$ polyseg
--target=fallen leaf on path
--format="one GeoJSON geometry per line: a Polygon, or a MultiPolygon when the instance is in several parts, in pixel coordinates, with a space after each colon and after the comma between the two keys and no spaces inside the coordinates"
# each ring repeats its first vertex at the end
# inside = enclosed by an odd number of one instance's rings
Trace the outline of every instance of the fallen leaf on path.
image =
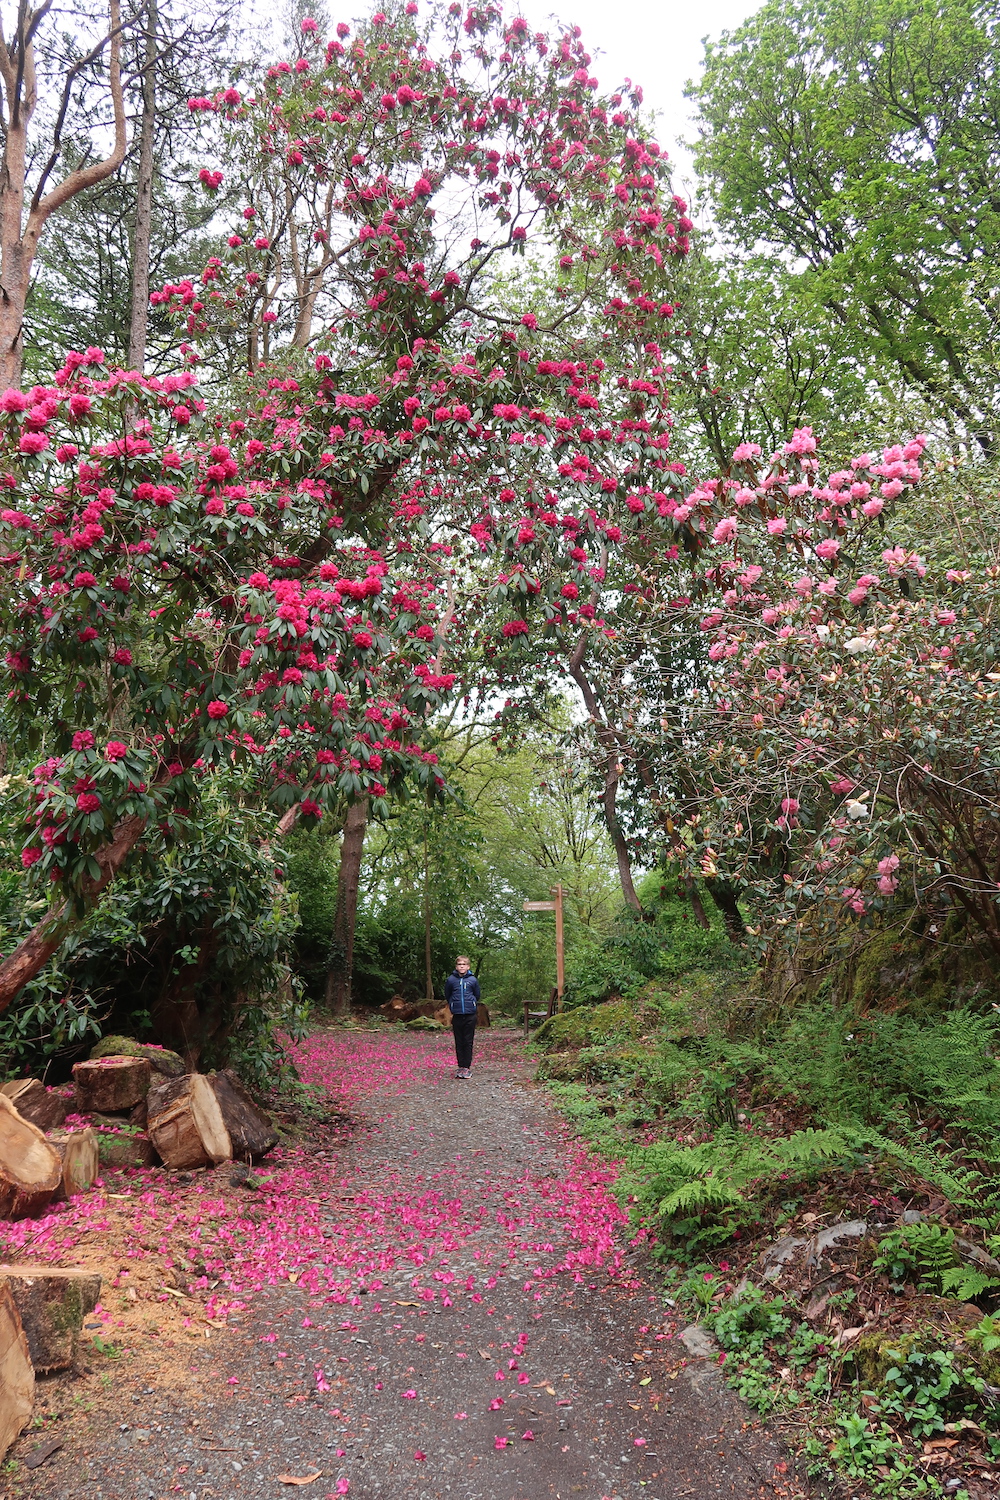
{"type": "Polygon", "coordinates": [[[307,1476],[277,1475],[278,1482],[287,1485],[300,1486],[309,1485],[322,1476],[322,1471],[317,1470],[307,1476]]]}
{"type": "Polygon", "coordinates": [[[417,1301],[400,1301],[396,1300],[392,1305],[407,1307],[416,1307],[420,1305],[417,1301]]]}
{"type": "Polygon", "coordinates": [[[651,1383],[652,1377],[645,1377],[638,1383],[644,1387],[651,1383]]]}

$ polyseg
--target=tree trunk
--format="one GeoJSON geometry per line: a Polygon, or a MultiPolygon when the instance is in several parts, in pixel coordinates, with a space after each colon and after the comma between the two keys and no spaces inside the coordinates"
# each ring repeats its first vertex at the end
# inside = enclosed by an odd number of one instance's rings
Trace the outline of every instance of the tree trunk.
{"type": "Polygon", "coordinates": [[[73,1131],[54,1130],[48,1133],[46,1139],[60,1157],[62,1165],[62,1181],[54,1196],[54,1201],[72,1198],[91,1189],[99,1174],[100,1166],[97,1137],[91,1128],[73,1131]]]}
{"type": "Polygon", "coordinates": [[[111,1056],[103,1058],[75,1063],[72,1070],[77,1093],[78,1109],[80,1113],[104,1112],[109,1113],[125,1113],[146,1097],[150,1087],[151,1066],[146,1058],[122,1056],[111,1056]]]}
{"type": "Polygon", "coordinates": [[[643,908],[635,890],[631,868],[631,859],[626,839],[617,815],[617,794],[620,777],[619,750],[615,734],[602,712],[592,685],[582,666],[586,636],[585,634],[569,660],[570,672],[579,687],[594,728],[594,732],[603,755],[604,788],[602,802],[605,820],[614,849],[621,888],[626,905],[638,915],[643,916],[643,908]]]}
{"type": "Polygon", "coordinates": [[[4,1458],[8,1450],[30,1420],[34,1402],[35,1377],[25,1333],[9,1285],[0,1283],[0,1461],[4,1458]]]}
{"type": "Polygon", "coordinates": [[[7,1082],[0,1090],[11,1102],[23,1118],[43,1131],[48,1131],[62,1126],[69,1111],[70,1100],[64,1095],[47,1089],[38,1079],[30,1078],[7,1082]]]}
{"type": "Polygon", "coordinates": [[[4,1264],[0,1269],[0,1288],[9,1293],[17,1309],[24,1332],[30,1359],[36,1375],[42,1376],[71,1367],[74,1362],[83,1318],[94,1310],[100,1295],[102,1278],[99,1273],[81,1268],[51,1268],[44,1264],[4,1264]]]}
{"type": "Polygon", "coordinates": [[[434,1000],[432,953],[432,912],[430,896],[430,876],[427,831],[425,826],[424,837],[423,905],[424,909],[425,983],[425,997],[429,1002],[434,1000]]]}
{"type": "Polygon", "coordinates": [[[23,1120],[7,1098],[0,1094],[0,1218],[19,1218],[38,1213],[49,1203],[62,1182],[62,1164],[59,1156],[38,1128],[23,1120]]]}
{"type": "Polygon", "coordinates": [[[278,1144],[278,1135],[266,1114],[258,1108],[238,1077],[231,1070],[224,1070],[209,1077],[231,1142],[233,1160],[244,1162],[257,1161],[278,1144]]]}
{"type": "Polygon", "coordinates": [[[721,912],[729,941],[737,945],[743,945],[746,940],[746,927],[738,907],[737,894],[734,888],[727,880],[711,879],[704,883],[714,903],[721,912]]]}
{"type": "Polygon", "coordinates": [[[219,1163],[232,1158],[232,1145],[211,1080],[204,1075],[194,1074],[178,1079],[163,1080],[150,1090],[148,1129],[150,1139],[167,1167],[177,1170],[219,1163]]]}
{"type": "Polygon", "coordinates": [[[349,1015],[352,995],[352,982],[357,904],[369,802],[366,797],[350,805],[343,831],[336,911],[325,995],[326,1008],[335,1016],[349,1015]]]}
{"type": "Polygon", "coordinates": [[[79,193],[109,178],[123,162],[128,141],[120,68],[121,31],[120,0],[109,0],[109,32],[90,53],[87,62],[96,63],[107,44],[109,51],[108,77],[114,123],[114,145],[106,158],[72,171],[47,193],[44,188],[62,153],[62,130],[73,80],[83,70],[79,65],[63,77],[62,99],[47,161],[44,152],[37,186],[25,218],[26,167],[29,157],[29,125],[37,103],[34,45],[35,32],[48,7],[43,5],[34,11],[22,3],[10,44],[0,44],[0,68],[7,104],[2,157],[0,161],[0,386],[19,386],[23,356],[24,313],[35,255],[47,218],[79,193]]]}
{"type": "Polygon", "coordinates": [[[155,76],[158,13],[156,0],[147,0],[145,54],[142,87],[142,111],[136,189],[137,197],[132,249],[131,300],[128,369],[144,370],[148,323],[149,293],[149,274],[154,166],[154,132],[156,115],[155,76]]]}
{"type": "MultiPolygon", "coordinates": [[[[68,903],[64,903],[35,926],[25,939],[0,965],[0,1015],[4,1012],[23,987],[40,972],[78,922],[68,903]]],[[[132,849],[144,832],[146,821],[136,815],[122,819],[115,830],[112,842],[99,851],[95,857],[102,873],[98,879],[88,879],[83,882],[83,896],[88,907],[92,906],[105,887],[118,873],[132,849]]]]}

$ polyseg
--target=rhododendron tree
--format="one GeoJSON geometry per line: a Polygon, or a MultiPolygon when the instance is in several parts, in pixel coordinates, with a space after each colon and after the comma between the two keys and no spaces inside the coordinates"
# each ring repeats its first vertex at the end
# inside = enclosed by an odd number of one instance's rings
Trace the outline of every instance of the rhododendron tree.
{"type": "Polygon", "coordinates": [[[289,344],[328,351],[338,372],[385,372],[421,338],[448,339],[487,368],[511,330],[532,332],[551,321],[510,287],[510,269],[522,257],[541,257],[558,269],[559,323],[583,311],[631,323],[669,317],[673,308],[657,295],[657,270],[687,249],[690,224],[683,201],[671,196],[664,155],[636,113],[642,92],[602,94],[576,29],[551,38],[493,6],[431,5],[422,20],[415,4],[394,4],[326,41],[316,26],[304,23],[299,56],[264,68],[242,84],[190,102],[192,111],[221,119],[227,136],[224,160],[201,171],[206,192],[237,182],[245,199],[224,243],[197,280],[166,286],[153,300],[177,309],[191,341],[230,367],[242,357],[251,366],[289,344]]]}
{"type": "Polygon", "coordinates": [[[338,501],[325,481],[293,473],[286,457],[273,474],[256,466],[265,444],[246,437],[244,422],[203,424],[192,374],[157,381],[103,372],[100,350],[69,358],[50,386],[0,394],[0,454],[6,502],[0,512],[0,555],[7,712],[16,744],[38,744],[46,757],[35,770],[22,862],[35,878],[55,883],[70,904],[55,910],[0,967],[0,1001],[8,1000],[56,949],[70,922],[112,880],[152,819],[170,828],[196,816],[201,786],[216,767],[245,761],[279,813],[297,807],[307,821],[362,794],[378,802],[408,778],[433,787],[436,772],[413,739],[414,728],[451,679],[435,671],[434,640],[416,619],[434,619],[436,577],[409,547],[377,549],[344,537],[338,501]]]}
{"type": "MultiPolygon", "coordinates": [[[[700,728],[704,761],[703,797],[683,828],[688,867],[725,871],[748,891],[764,937],[784,928],[828,941],[845,922],[869,924],[905,907],[929,921],[954,908],[995,952],[1000,952],[1000,749],[995,708],[1000,674],[990,671],[998,596],[996,569],[929,572],[918,555],[902,545],[883,546],[859,567],[850,526],[836,553],[816,545],[801,572],[767,566],[749,586],[736,580],[727,602],[704,618],[713,666],[700,728]]],[[[878,468],[892,476],[879,488],[890,497],[911,475],[921,444],[888,450],[878,468]]],[[[881,495],[859,506],[862,513],[879,505],[881,495]]]]}
{"type": "MultiPolygon", "coordinates": [[[[872,714],[856,679],[870,682],[873,659],[885,660],[885,677],[875,696],[899,695],[897,733],[884,744],[910,755],[908,695],[914,693],[919,716],[937,695],[932,686],[955,648],[937,636],[956,625],[951,607],[935,611],[915,589],[923,566],[906,548],[887,546],[885,527],[897,499],[919,480],[923,439],[856,458],[849,467],[823,476],[815,436],[806,427],[764,463],[756,444],[739,446],[727,478],[694,484],[668,472],[660,499],[633,512],[627,498],[617,522],[603,528],[598,568],[589,565],[581,548],[576,598],[560,612],[549,603],[500,635],[494,667],[512,695],[511,713],[517,714],[517,694],[532,695],[537,674],[561,672],[582,688],[608,819],[623,861],[663,857],[689,885],[705,878],[735,936],[744,936],[735,892],[742,891],[760,932],[770,934],[832,893],[834,921],[846,915],[841,891],[848,885],[858,910],[858,861],[870,846],[877,818],[861,795],[861,768],[875,761],[867,742],[872,714]],[[832,788],[819,814],[803,783],[818,780],[832,788]],[[831,635],[838,640],[836,659],[829,658],[831,635]],[[867,621],[884,609],[875,631],[867,621]],[[830,819],[824,834],[814,818],[830,819]]],[[[954,899],[968,905],[971,893],[957,848],[942,855],[970,811],[963,811],[922,832],[936,889],[954,885],[954,899]]],[[[531,561],[532,577],[564,578],[551,527],[534,526],[532,539],[518,542],[521,569],[531,561]]],[[[928,780],[908,801],[881,761],[875,778],[881,798],[893,791],[897,824],[931,815],[928,780]]],[[[895,850],[888,846],[872,862],[874,898],[884,898],[896,867],[877,869],[895,850]]],[[[978,667],[966,685],[978,703],[983,693],[978,667]]],[[[494,590],[507,594],[510,575],[502,572],[494,590]]],[[[961,576],[952,572],[942,586],[951,593],[961,576]]]]}

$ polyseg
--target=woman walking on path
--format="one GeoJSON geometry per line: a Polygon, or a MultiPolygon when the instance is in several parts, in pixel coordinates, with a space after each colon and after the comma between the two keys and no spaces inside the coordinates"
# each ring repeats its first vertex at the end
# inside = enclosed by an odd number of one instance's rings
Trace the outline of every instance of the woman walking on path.
{"type": "Polygon", "coordinates": [[[466,1079],[470,1077],[480,989],[478,981],[472,973],[469,958],[461,954],[456,960],[455,970],[448,976],[445,986],[445,997],[451,1012],[457,1064],[457,1079],[466,1079]]]}

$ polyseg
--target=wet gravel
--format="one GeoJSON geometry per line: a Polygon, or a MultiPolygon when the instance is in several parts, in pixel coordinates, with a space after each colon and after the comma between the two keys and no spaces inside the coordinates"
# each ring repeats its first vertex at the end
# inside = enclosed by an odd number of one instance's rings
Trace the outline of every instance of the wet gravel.
{"type": "MultiPolygon", "coordinates": [[[[91,1412],[68,1428],[64,1447],[33,1474],[20,1461],[41,1439],[27,1435],[15,1446],[0,1491],[19,1500],[206,1500],[349,1495],[349,1500],[557,1500],[692,1500],[797,1493],[785,1474],[786,1455],[776,1437],[751,1420],[708,1360],[685,1361],[677,1341],[664,1337],[664,1307],[630,1251],[615,1275],[605,1265],[534,1282],[500,1225],[518,1204],[540,1215],[567,1173],[576,1147],[509,1039],[480,1036],[473,1078],[466,1083],[449,1078],[367,1101],[368,1120],[347,1149],[329,1153],[330,1193],[348,1202],[352,1186],[407,1181],[446,1193],[474,1229],[446,1259],[454,1305],[420,1300],[412,1264],[384,1273],[382,1288],[338,1306],[289,1281],[259,1293],[213,1344],[190,1356],[197,1383],[178,1388],[146,1368],[135,1378],[123,1367],[97,1389],[87,1381],[91,1412]],[[497,1279],[478,1301],[456,1290],[463,1277],[490,1268],[497,1279]]],[[[569,1226],[556,1215],[546,1230],[555,1256],[569,1247],[569,1226]]]]}

